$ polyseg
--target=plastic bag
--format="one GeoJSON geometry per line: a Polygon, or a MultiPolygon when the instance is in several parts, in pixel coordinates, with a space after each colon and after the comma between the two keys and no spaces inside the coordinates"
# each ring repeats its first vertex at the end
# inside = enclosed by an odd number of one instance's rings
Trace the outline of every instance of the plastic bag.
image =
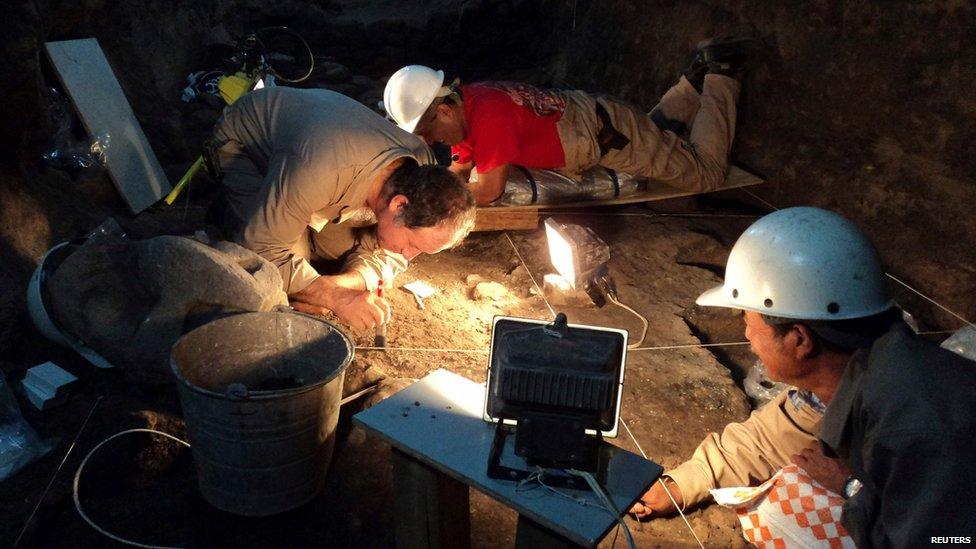
{"type": "Polygon", "coordinates": [[[757,360],[750,369],[745,378],[743,384],[744,389],[747,395],[756,402],[756,406],[758,407],[773,399],[781,392],[790,386],[783,383],[771,381],[766,374],[765,366],[761,360],[757,360]]]}
{"type": "Polygon", "coordinates": [[[582,173],[578,182],[558,172],[549,170],[517,168],[510,170],[504,193],[493,205],[505,205],[554,204],[580,201],[601,200],[629,196],[646,189],[647,179],[613,171],[597,166],[582,173]]]}
{"type": "Polygon", "coordinates": [[[790,464],[779,471],[770,479],[758,487],[730,487],[709,490],[718,504],[735,510],[740,521],[743,537],[756,547],[785,547],[807,549],[826,547],[855,549],[853,540],[841,522],[844,498],[822,486],[798,465],[790,464]]]}
{"type": "Polygon", "coordinates": [[[54,127],[51,147],[42,154],[43,163],[52,168],[68,172],[74,178],[99,176],[104,172],[107,152],[110,146],[111,136],[107,132],[80,139],[74,136],[75,118],[74,113],[68,101],[55,88],[49,88],[47,114],[54,127]]]}
{"type": "Polygon", "coordinates": [[[0,481],[4,480],[35,460],[49,452],[53,446],[49,441],[42,440],[22,416],[15,398],[1,372],[0,375],[0,481]]]}
{"type": "Polygon", "coordinates": [[[951,351],[970,360],[976,361],[976,327],[970,325],[966,325],[955,332],[942,342],[941,347],[951,351]]]}

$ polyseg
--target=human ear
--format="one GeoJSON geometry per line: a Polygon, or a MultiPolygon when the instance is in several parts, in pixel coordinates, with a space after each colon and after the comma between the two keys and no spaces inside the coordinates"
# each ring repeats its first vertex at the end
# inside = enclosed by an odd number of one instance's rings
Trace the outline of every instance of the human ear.
{"type": "Polygon", "coordinates": [[[436,108],[437,116],[450,119],[454,118],[454,113],[451,105],[446,103],[440,103],[436,108]]]}
{"type": "Polygon", "coordinates": [[[811,330],[806,326],[802,324],[793,324],[789,334],[794,344],[794,356],[799,359],[804,359],[811,358],[815,354],[817,349],[816,340],[811,330]]]}
{"type": "Polygon", "coordinates": [[[406,206],[409,204],[409,200],[405,195],[398,194],[391,198],[388,204],[388,208],[393,215],[395,219],[399,219],[404,215],[406,206]]]}

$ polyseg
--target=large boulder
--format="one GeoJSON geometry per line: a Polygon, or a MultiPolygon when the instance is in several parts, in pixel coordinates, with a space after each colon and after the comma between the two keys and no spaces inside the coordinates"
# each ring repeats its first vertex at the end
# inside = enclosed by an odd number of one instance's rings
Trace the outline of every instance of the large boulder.
{"type": "Polygon", "coordinates": [[[54,319],[65,329],[138,381],[157,382],[171,380],[168,362],[171,347],[181,335],[216,318],[244,311],[266,311],[288,303],[278,271],[274,265],[250,251],[230,242],[219,242],[211,246],[184,237],[160,236],[148,240],[95,242],[84,245],[65,260],[52,277],[49,288],[54,319]]]}

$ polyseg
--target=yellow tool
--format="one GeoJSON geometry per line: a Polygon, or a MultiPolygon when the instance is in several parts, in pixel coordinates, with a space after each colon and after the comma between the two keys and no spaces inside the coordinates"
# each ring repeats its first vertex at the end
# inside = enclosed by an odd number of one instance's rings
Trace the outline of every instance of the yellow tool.
{"type": "MultiPolygon", "coordinates": [[[[233,103],[253,88],[260,77],[248,78],[244,72],[239,72],[232,75],[222,75],[218,81],[218,88],[222,99],[229,105],[233,103]]],[[[167,205],[172,205],[186,186],[204,165],[204,159],[200,155],[174,187],[164,200],[167,205]]]]}

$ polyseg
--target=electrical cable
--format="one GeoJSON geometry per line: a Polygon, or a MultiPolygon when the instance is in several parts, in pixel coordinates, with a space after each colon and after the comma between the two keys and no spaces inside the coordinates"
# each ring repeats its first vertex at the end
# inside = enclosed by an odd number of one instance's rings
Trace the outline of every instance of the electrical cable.
{"type": "Polygon", "coordinates": [[[89,459],[103,446],[109,442],[123,435],[139,432],[143,432],[160,435],[173,440],[189,448],[189,443],[162,431],[143,428],[137,428],[119,432],[107,438],[94,447],[81,462],[74,477],[72,488],[73,499],[76,509],[83,520],[99,533],[115,541],[132,546],[150,549],[183,549],[179,547],[150,545],[124,539],[109,532],[99,526],[83,511],[80,500],[79,491],[80,477],[89,459]]]}
{"type": "MultiPolygon", "coordinates": [[[[98,532],[109,538],[124,544],[151,549],[184,549],[180,547],[160,546],[139,543],[124,539],[107,531],[95,523],[82,509],[79,493],[80,479],[83,471],[89,459],[103,446],[109,442],[123,435],[142,432],[164,436],[181,444],[188,448],[192,447],[190,443],[164,432],[152,429],[142,428],[137,428],[119,432],[105,439],[95,446],[84,458],[75,473],[72,489],[74,503],[77,510],[82,519],[98,532]]],[[[344,405],[376,390],[379,385],[373,385],[344,398],[340,402],[340,406],[344,405]]],[[[63,464],[74,445],[73,441],[61,464],[63,464]]],[[[83,429],[94,410],[94,405],[92,409],[81,429],[83,429]]],[[[24,530],[34,514],[32,511],[24,530]]],[[[15,547],[20,538],[19,536],[13,547],[15,547]]],[[[94,404],[98,404],[102,397],[94,404]]]]}
{"type": "Polygon", "coordinates": [[[631,307],[622,303],[614,296],[608,293],[607,296],[608,300],[620,307],[636,315],[641,321],[643,326],[640,337],[637,341],[628,345],[628,349],[634,350],[638,349],[643,342],[647,332],[649,324],[646,318],[631,307]]]}
{"type": "Polygon", "coordinates": [[[286,26],[274,26],[260,28],[255,32],[254,36],[261,49],[261,53],[268,71],[278,79],[287,83],[300,83],[310,77],[313,72],[315,61],[314,54],[307,41],[297,32],[286,26]],[[268,60],[268,52],[264,43],[257,34],[266,31],[282,31],[295,37],[304,45],[309,57],[309,67],[306,73],[302,76],[296,79],[291,79],[284,77],[276,71],[272,64],[268,60]]]}
{"type": "MultiPolygon", "coordinates": [[[[661,478],[659,476],[658,480],[667,495],[697,542],[700,548],[704,549],[704,545],[700,539],[681,508],[677,503],[675,499],[661,478]]],[[[619,417],[620,422],[628,433],[638,450],[645,459],[649,459],[647,455],[638,442],[636,438],[623,418],[624,417],[619,417]]]]}
{"type": "Polygon", "coordinates": [[[623,528],[628,544],[631,549],[636,549],[636,545],[629,527],[626,523],[621,513],[613,503],[609,496],[592,475],[588,472],[569,469],[568,472],[584,479],[593,491],[602,501],[606,508],[623,528]]]}
{"type": "Polygon", "coordinates": [[[585,479],[600,500],[601,504],[596,504],[581,496],[573,496],[546,484],[544,479],[546,470],[540,467],[516,485],[517,493],[526,486],[535,483],[544,488],[549,492],[583,506],[591,506],[603,510],[611,515],[623,527],[631,549],[636,549],[635,544],[628,526],[623,520],[619,511],[592,476],[587,480],[585,476],[590,474],[571,469],[565,471],[585,479]],[[594,483],[590,485],[590,479],[594,483]]]}

